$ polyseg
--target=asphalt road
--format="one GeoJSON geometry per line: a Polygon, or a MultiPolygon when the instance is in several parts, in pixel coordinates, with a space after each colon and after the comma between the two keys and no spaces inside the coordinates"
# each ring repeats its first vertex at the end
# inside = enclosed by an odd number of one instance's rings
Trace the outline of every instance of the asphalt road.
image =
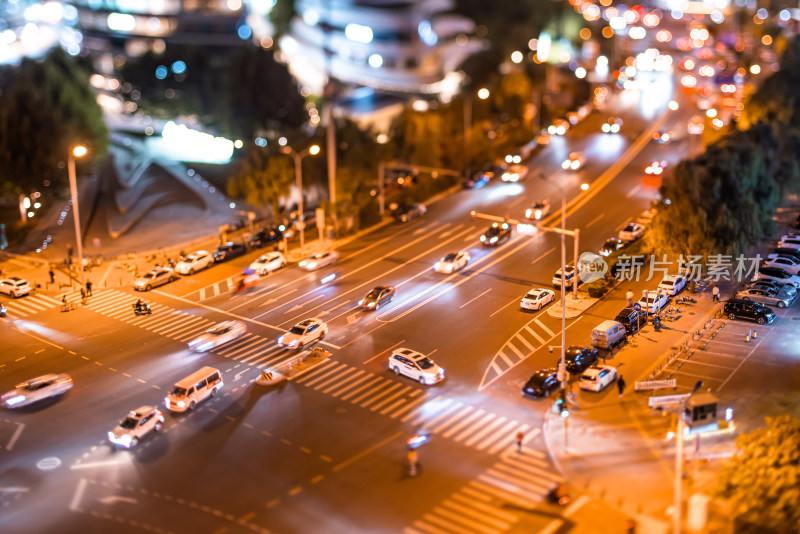
{"type": "MultiPolygon", "coordinates": [[[[676,132],[675,142],[662,146],[647,141],[627,164],[623,154],[665,114],[670,94],[622,95],[606,112],[594,114],[532,158],[528,179],[518,185],[495,182],[483,189],[456,192],[431,205],[427,214],[406,224],[387,226],[341,248],[337,264],[309,274],[291,266],[265,277],[246,295],[230,296],[225,283],[258,255],[254,252],[145,294],[154,315],[135,318],[129,306],[137,297],[132,290],[96,289],[86,308],[61,314],[57,300],[40,295],[26,298],[42,309],[10,305],[10,318],[1,325],[7,358],[0,369],[3,388],[46,371],[71,374],[76,386],[63,397],[32,408],[4,412],[0,421],[3,456],[0,528],[4,532],[376,532],[498,531],[536,532],[545,528],[555,511],[542,504],[543,497],[561,478],[548,460],[540,433],[547,402],[521,398],[520,385],[535,369],[556,364],[558,351],[548,352],[547,345],[560,345],[560,319],[519,310],[519,300],[531,286],[549,286],[560,261],[558,235],[546,232],[533,236],[518,234],[497,248],[484,248],[477,239],[490,223],[469,217],[469,210],[518,217],[537,199],[560,206],[562,189],[569,203],[567,228],[581,228],[580,251],[594,250],[653,201],[657,190],[643,183],[643,168],[655,159],[676,163],[690,148],[684,125],[691,113],[687,106],[664,116],[664,126],[676,132]],[[221,369],[225,382],[220,395],[187,414],[168,414],[164,432],[147,437],[133,451],[113,451],[104,436],[129,410],[145,404],[159,405],[174,382],[205,364],[221,369]],[[295,353],[276,346],[276,337],[307,316],[323,318],[331,328],[322,345],[333,357],[295,380],[269,388],[253,383],[259,372],[286,361],[295,353]],[[388,373],[386,359],[396,347],[408,347],[429,355],[447,370],[447,380],[431,387],[388,373]],[[247,323],[248,335],[205,355],[188,352],[186,343],[211,325],[235,318],[247,323]],[[420,449],[421,475],[409,478],[405,468],[405,440],[422,427],[432,432],[433,440],[420,449]],[[395,301],[374,312],[358,311],[356,303],[371,287],[386,284],[398,287],[395,301]],[[434,273],[431,266],[447,252],[467,249],[473,257],[465,270],[449,275],[434,273]],[[586,167],[572,174],[561,171],[560,162],[574,149],[586,153],[586,167]],[[600,126],[612,112],[625,118],[622,134],[600,134],[600,126]],[[515,433],[526,435],[522,454],[516,452],[515,433]],[[322,275],[336,273],[333,283],[321,285],[322,275]],[[591,185],[585,194],[578,188],[583,181],[591,185]],[[608,168],[620,168],[609,182],[608,168]]],[[[587,343],[591,324],[581,317],[567,321],[567,344],[587,343]]],[[[557,209],[544,224],[558,225],[557,209]]]]}

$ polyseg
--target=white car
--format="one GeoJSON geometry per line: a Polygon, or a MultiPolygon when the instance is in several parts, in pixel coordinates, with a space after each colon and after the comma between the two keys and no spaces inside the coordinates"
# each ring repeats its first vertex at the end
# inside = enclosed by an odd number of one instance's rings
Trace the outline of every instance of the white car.
{"type": "Polygon", "coordinates": [[[539,310],[555,299],[555,292],[552,290],[544,288],[533,288],[521,299],[520,306],[522,309],[533,310],[539,310]]]}
{"type": "Polygon", "coordinates": [[[783,285],[790,285],[797,289],[800,289],[800,276],[791,274],[781,268],[763,266],[759,268],[752,280],[772,280],[783,285]]]}
{"type": "Polygon", "coordinates": [[[427,385],[431,385],[439,382],[445,378],[445,374],[444,369],[437,365],[434,361],[423,354],[408,348],[399,348],[394,350],[389,359],[388,365],[390,370],[397,374],[401,374],[418,381],[423,384],[427,385]]]}
{"type": "Polygon", "coordinates": [[[552,135],[556,135],[563,136],[569,130],[570,126],[569,121],[562,119],[556,119],[547,129],[548,133],[552,135]]]}
{"type": "Polygon", "coordinates": [[[693,115],[687,124],[687,130],[688,134],[695,135],[699,135],[703,133],[704,129],[704,118],[700,115],[693,115]]]}
{"type": "Polygon", "coordinates": [[[313,254],[299,263],[299,267],[307,271],[312,271],[324,267],[333,263],[338,260],[339,256],[338,252],[334,251],[324,251],[313,254]]]}
{"type": "Polygon", "coordinates": [[[788,236],[784,236],[779,242],[777,246],[781,248],[787,248],[796,250],[800,250],[800,238],[788,236]]]}
{"type": "Polygon", "coordinates": [[[670,296],[662,291],[652,290],[647,292],[647,300],[643,295],[638,302],[642,309],[646,310],[647,313],[652,315],[660,312],[664,310],[668,304],[670,296]]]}
{"type": "Polygon", "coordinates": [[[148,291],[155,287],[158,287],[173,281],[177,279],[172,269],[168,267],[157,267],[135,280],[133,286],[134,290],[141,291],[148,291]]]}
{"type": "Polygon", "coordinates": [[[207,330],[198,337],[189,342],[189,348],[194,351],[199,352],[203,352],[211,350],[221,345],[232,341],[245,334],[247,330],[245,323],[235,320],[230,320],[221,323],[207,330]]]}
{"type": "Polygon", "coordinates": [[[610,117],[601,127],[603,133],[618,133],[620,130],[623,123],[622,119],[615,117],[610,117]]]}
{"type": "Polygon", "coordinates": [[[670,296],[674,296],[680,293],[687,285],[687,281],[686,276],[678,274],[672,274],[670,275],[666,275],[658,285],[658,289],[670,296]]]}
{"type": "Polygon", "coordinates": [[[19,384],[15,386],[15,389],[1,396],[0,401],[4,407],[9,409],[23,407],[46,399],[52,397],[60,395],[72,388],[73,384],[72,378],[66,374],[46,374],[19,384]]]}
{"type": "Polygon", "coordinates": [[[271,272],[279,269],[285,266],[287,262],[283,254],[279,252],[275,251],[263,254],[250,265],[250,269],[261,276],[265,276],[271,272]]]}
{"type": "Polygon", "coordinates": [[[501,176],[501,180],[507,182],[516,182],[524,180],[528,173],[529,169],[524,165],[516,164],[509,167],[501,176]]]}
{"type": "Polygon", "coordinates": [[[765,266],[782,268],[790,274],[792,275],[796,275],[800,274],[800,261],[792,257],[783,255],[773,254],[769,254],[764,262],[765,266]]]}
{"type": "Polygon", "coordinates": [[[646,226],[652,223],[654,218],[657,214],[657,209],[651,208],[652,209],[645,210],[639,215],[636,222],[642,225],[646,226]]]}
{"type": "Polygon", "coordinates": [[[156,407],[150,406],[143,406],[133,411],[129,412],[125,419],[118,424],[114,429],[107,434],[109,441],[114,445],[123,447],[128,449],[136,445],[140,439],[152,431],[159,432],[163,426],[165,420],[163,415],[156,407]]]}
{"type": "Polygon", "coordinates": [[[529,220],[534,220],[538,221],[544,218],[549,214],[550,210],[550,205],[548,201],[544,200],[535,203],[529,208],[525,211],[525,218],[529,220]]]}
{"type": "Polygon", "coordinates": [[[305,345],[314,341],[322,341],[327,333],[328,327],[326,323],[320,319],[316,318],[309,318],[298,323],[287,332],[278,338],[277,342],[279,346],[300,350],[305,345]]]}
{"type": "Polygon", "coordinates": [[[461,269],[466,266],[470,259],[470,254],[464,250],[456,253],[450,253],[443,258],[434,265],[434,269],[436,272],[448,274],[461,269]]]}
{"type": "Polygon", "coordinates": [[[623,241],[631,242],[636,240],[640,238],[643,234],[645,230],[645,226],[639,223],[634,223],[632,222],[625,226],[618,234],[618,238],[623,241]]]}
{"type": "Polygon", "coordinates": [[[567,170],[579,170],[583,165],[585,161],[584,155],[580,152],[572,152],[567,159],[562,162],[562,169],[567,170]]]}
{"type": "Polygon", "coordinates": [[[199,250],[188,255],[175,265],[175,272],[184,275],[191,275],[212,265],[214,260],[212,254],[203,250],[199,250]]]}
{"type": "MultiPolygon", "coordinates": [[[[566,267],[566,276],[563,282],[566,288],[572,288],[576,278],[576,274],[575,270],[574,265],[568,264],[566,267]]],[[[560,267],[555,273],[552,280],[552,283],[555,289],[560,290],[562,282],[562,271],[560,267]]],[[[577,278],[577,283],[580,285],[582,282],[579,275],[577,278]]]]}
{"type": "Polygon", "coordinates": [[[29,294],[31,290],[31,287],[27,281],[18,277],[11,277],[0,280],[0,292],[4,293],[14,298],[18,298],[25,295],[29,294]]]}
{"type": "Polygon", "coordinates": [[[659,161],[654,161],[649,164],[645,169],[645,173],[651,175],[661,175],[664,171],[668,164],[667,160],[663,160],[659,161]]]}
{"type": "Polygon", "coordinates": [[[579,387],[585,390],[597,392],[601,391],[614,382],[617,378],[617,369],[612,366],[597,364],[585,370],[581,376],[579,382],[579,387]]]}

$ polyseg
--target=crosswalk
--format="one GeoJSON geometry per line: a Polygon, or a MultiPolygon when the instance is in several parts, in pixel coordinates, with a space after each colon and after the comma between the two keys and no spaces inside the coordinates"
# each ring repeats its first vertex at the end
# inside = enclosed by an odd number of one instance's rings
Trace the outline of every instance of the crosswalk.
{"type": "Polygon", "coordinates": [[[534,351],[545,344],[557,334],[545,324],[539,317],[535,317],[521,328],[498,350],[484,373],[480,389],[491,383],[529,356],[534,351]]]}
{"type": "Polygon", "coordinates": [[[61,303],[60,300],[38,293],[32,293],[16,299],[8,298],[3,301],[7,309],[7,316],[12,318],[16,317],[23,318],[30,316],[43,311],[60,307],[61,303]]]}
{"type": "MultiPolygon", "coordinates": [[[[215,324],[212,320],[178,310],[156,303],[151,303],[152,315],[146,316],[137,316],[133,314],[131,298],[129,294],[113,289],[95,291],[94,296],[88,299],[86,308],[103,315],[185,343],[197,337],[215,324]]],[[[242,336],[214,350],[214,354],[259,368],[275,365],[294,356],[295,352],[279,346],[275,341],[253,333],[247,332],[242,336]]]]}
{"type": "Polygon", "coordinates": [[[411,425],[415,428],[422,428],[434,435],[438,435],[469,447],[492,454],[496,454],[514,447],[516,443],[516,433],[529,431],[530,425],[497,414],[491,411],[476,408],[463,402],[437,395],[433,389],[424,390],[415,383],[404,384],[396,379],[380,376],[335,360],[331,360],[299,378],[296,382],[321,392],[411,425]]]}
{"type": "Polygon", "coordinates": [[[221,294],[226,294],[230,293],[229,286],[234,283],[234,275],[224,280],[219,281],[207,286],[191,292],[192,293],[182,296],[188,300],[200,302],[220,295],[221,294]]]}
{"type": "Polygon", "coordinates": [[[563,479],[546,459],[545,453],[523,447],[520,452],[515,449],[507,451],[492,466],[439,503],[403,530],[403,534],[499,534],[512,528],[520,519],[523,513],[531,510],[546,498],[547,494],[563,479]]]}

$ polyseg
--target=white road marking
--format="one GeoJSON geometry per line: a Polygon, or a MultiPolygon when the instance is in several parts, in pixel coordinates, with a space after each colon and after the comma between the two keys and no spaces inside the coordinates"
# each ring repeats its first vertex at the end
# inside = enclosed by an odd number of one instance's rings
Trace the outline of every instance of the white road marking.
{"type": "Polygon", "coordinates": [[[597,222],[602,219],[605,215],[605,213],[600,213],[588,223],[583,227],[586,228],[590,227],[597,222]]]}
{"type": "Polygon", "coordinates": [[[82,511],[79,507],[80,501],[81,500],[87,484],[87,480],[82,478],[81,478],[79,482],[70,504],[70,510],[78,512],[82,511]]]}
{"type": "Polygon", "coordinates": [[[139,502],[135,499],[116,495],[111,495],[97,500],[103,504],[114,504],[120,502],[128,503],[132,504],[136,504],[139,502]]]}
{"type": "Polygon", "coordinates": [[[585,504],[589,501],[589,497],[586,495],[582,495],[567,508],[562,514],[563,516],[568,517],[572,516],[576,512],[585,504]]]}
{"type": "Polygon", "coordinates": [[[627,197],[625,198],[630,198],[636,194],[642,187],[641,183],[628,192],[625,196],[627,197]]]}
{"type": "Polygon", "coordinates": [[[15,443],[16,442],[25,426],[25,424],[21,423],[14,423],[18,425],[8,444],[6,447],[6,451],[11,451],[15,443]]]}
{"type": "Polygon", "coordinates": [[[459,308],[460,309],[464,307],[470,303],[476,300],[480,297],[492,290],[490,289],[488,289],[483,292],[472,299],[461,305],[459,308]]]}

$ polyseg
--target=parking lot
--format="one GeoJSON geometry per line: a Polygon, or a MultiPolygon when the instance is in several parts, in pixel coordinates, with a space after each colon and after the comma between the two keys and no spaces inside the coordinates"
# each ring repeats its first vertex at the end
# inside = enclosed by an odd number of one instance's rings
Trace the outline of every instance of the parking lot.
{"type": "MultiPolygon", "coordinates": [[[[677,379],[677,393],[690,392],[698,381],[702,381],[703,388],[718,392],[724,391],[731,381],[743,373],[752,376],[755,369],[776,366],[789,359],[794,360],[791,354],[775,349],[774,344],[796,332],[800,318],[800,309],[796,306],[782,310],[776,310],[777,317],[772,324],[760,326],[754,322],[742,320],[730,320],[724,317],[717,317],[706,322],[701,329],[693,332],[692,338],[677,348],[657,370],[654,379],[677,379]]],[[[772,368],[771,373],[780,371],[772,368]]],[[[787,345],[781,342],[780,346],[787,345]]]]}

